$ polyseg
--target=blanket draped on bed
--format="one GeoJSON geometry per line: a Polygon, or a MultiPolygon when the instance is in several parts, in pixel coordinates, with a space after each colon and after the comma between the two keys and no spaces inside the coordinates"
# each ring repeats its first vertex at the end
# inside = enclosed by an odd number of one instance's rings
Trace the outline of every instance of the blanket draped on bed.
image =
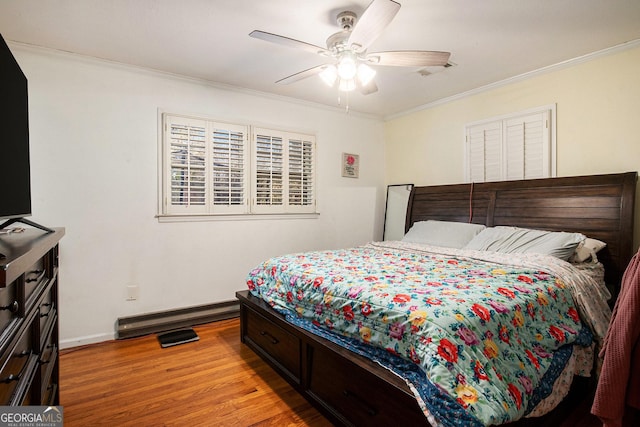
{"type": "Polygon", "coordinates": [[[617,299],[603,352],[604,360],[591,412],[601,419],[605,427],[618,427],[624,425],[625,404],[640,410],[640,251],[634,255],[624,273],[620,294],[617,299]]]}
{"type": "MultiPolygon", "coordinates": [[[[590,345],[591,333],[583,326],[579,313],[589,302],[574,303],[574,295],[586,296],[596,294],[592,279],[584,275],[569,275],[568,263],[552,261],[545,256],[488,254],[475,251],[459,251],[395,242],[342,250],[301,253],[272,258],[250,272],[247,283],[252,293],[268,302],[276,310],[291,314],[291,320],[308,329],[315,328],[360,353],[370,353],[377,360],[386,358],[381,352],[409,362],[420,371],[406,376],[430,420],[448,426],[500,424],[518,419],[530,411],[550,390],[553,382],[570,356],[573,344],[590,345]]],[[[596,336],[601,339],[603,325],[596,324],[596,336]]]]}

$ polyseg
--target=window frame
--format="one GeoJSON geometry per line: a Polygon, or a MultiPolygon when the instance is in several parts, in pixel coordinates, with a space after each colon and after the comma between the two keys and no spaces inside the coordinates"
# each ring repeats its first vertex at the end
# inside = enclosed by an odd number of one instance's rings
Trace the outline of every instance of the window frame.
{"type": "MultiPolygon", "coordinates": [[[[159,111],[158,118],[159,143],[158,212],[156,216],[161,222],[188,221],[193,220],[197,221],[235,218],[239,219],[262,218],[303,218],[317,215],[317,148],[314,134],[288,131],[218,120],[208,117],[159,111]],[[181,205],[172,203],[171,182],[173,169],[171,162],[173,141],[170,127],[177,124],[198,125],[205,128],[205,145],[206,149],[205,170],[205,189],[206,195],[204,205],[181,205]],[[215,129],[225,132],[237,132],[243,134],[243,204],[230,204],[234,193],[233,182],[237,180],[237,170],[229,165],[229,176],[233,175],[234,179],[229,178],[229,195],[223,194],[229,204],[213,204],[214,166],[215,129]],[[256,135],[257,130],[270,133],[283,138],[283,166],[282,177],[283,203],[264,206],[259,206],[256,202],[256,161],[258,154],[256,135]],[[305,152],[302,161],[310,175],[309,181],[304,181],[301,185],[303,198],[306,204],[299,205],[289,203],[289,180],[290,168],[295,167],[296,158],[292,167],[289,157],[289,141],[293,138],[299,138],[309,143],[310,153],[305,152]],[[307,185],[306,190],[302,188],[303,184],[307,185]]],[[[236,140],[229,136],[230,163],[238,149],[236,140]]],[[[222,139],[220,147],[224,153],[226,140],[222,139]]],[[[227,171],[222,167],[223,175],[227,171]]]]}

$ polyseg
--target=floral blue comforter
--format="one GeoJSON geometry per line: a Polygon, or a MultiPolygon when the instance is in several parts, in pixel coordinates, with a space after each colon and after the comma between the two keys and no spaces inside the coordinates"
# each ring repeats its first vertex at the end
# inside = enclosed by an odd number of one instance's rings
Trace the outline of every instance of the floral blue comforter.
{"type": "Polygon", "coordinates": [[[356,248],[285,255],[267,260],[250,272],[246,282],[250,291],[281,312],[292,312],[299,319],[352,340],[364,347],[372,346],[412,362],[422,370],[430,389],[447,398],[453,405],[435,405],[436,400],[423,399],[426,410],[440,425],[487,425],[503,423],[519,419],[530,410],[538,388],[554,380],[551,367],[567,360],[573,344],[590,344],[591,335],[582,323],[569,288],[562,278],[540,269],[486,261],[464,256],[405,248],[400,245],[368,245],[356,248]],[[562,358],[555,357],[559,349],[565,351],[562,358]]]}

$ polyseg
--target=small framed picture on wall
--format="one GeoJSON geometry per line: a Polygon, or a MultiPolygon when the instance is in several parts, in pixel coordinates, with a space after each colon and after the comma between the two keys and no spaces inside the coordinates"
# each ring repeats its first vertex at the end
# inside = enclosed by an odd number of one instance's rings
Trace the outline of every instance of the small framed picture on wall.
{"type": "Polygon", "coordinates": [[[347,153],[342,153],[342,177],[359,178],[359,155],[355,154],[347,153]]]}

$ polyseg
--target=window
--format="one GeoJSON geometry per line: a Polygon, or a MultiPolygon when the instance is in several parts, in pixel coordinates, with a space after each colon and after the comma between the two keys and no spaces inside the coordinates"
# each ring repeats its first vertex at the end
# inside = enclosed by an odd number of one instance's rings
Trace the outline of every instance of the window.
{"type": "Polygon", "coordinates": [[[315,140],[313,136],[213,121],[168,114],[163,114],[163,174],[161,215],[174,216],[265,213],[315,213],[315,140]]]}
{"type": "Polygon", "coordinates": [[[555,107],[545,107],[500,118],[495,118],[465,126],[465,179],[469,182],[477,182],[542,178],[555,176],[555,143],[553,127],[555,112],[555,107]]]}
{"type": "Polygon", "coordinates": [[[259,128],[254,129],[253,183],[254,187],[253,212],[260,213],[284,212],[291,213],[311,213],[315,211],[314,148],[314,141],[312,136],[259,128]]]}

